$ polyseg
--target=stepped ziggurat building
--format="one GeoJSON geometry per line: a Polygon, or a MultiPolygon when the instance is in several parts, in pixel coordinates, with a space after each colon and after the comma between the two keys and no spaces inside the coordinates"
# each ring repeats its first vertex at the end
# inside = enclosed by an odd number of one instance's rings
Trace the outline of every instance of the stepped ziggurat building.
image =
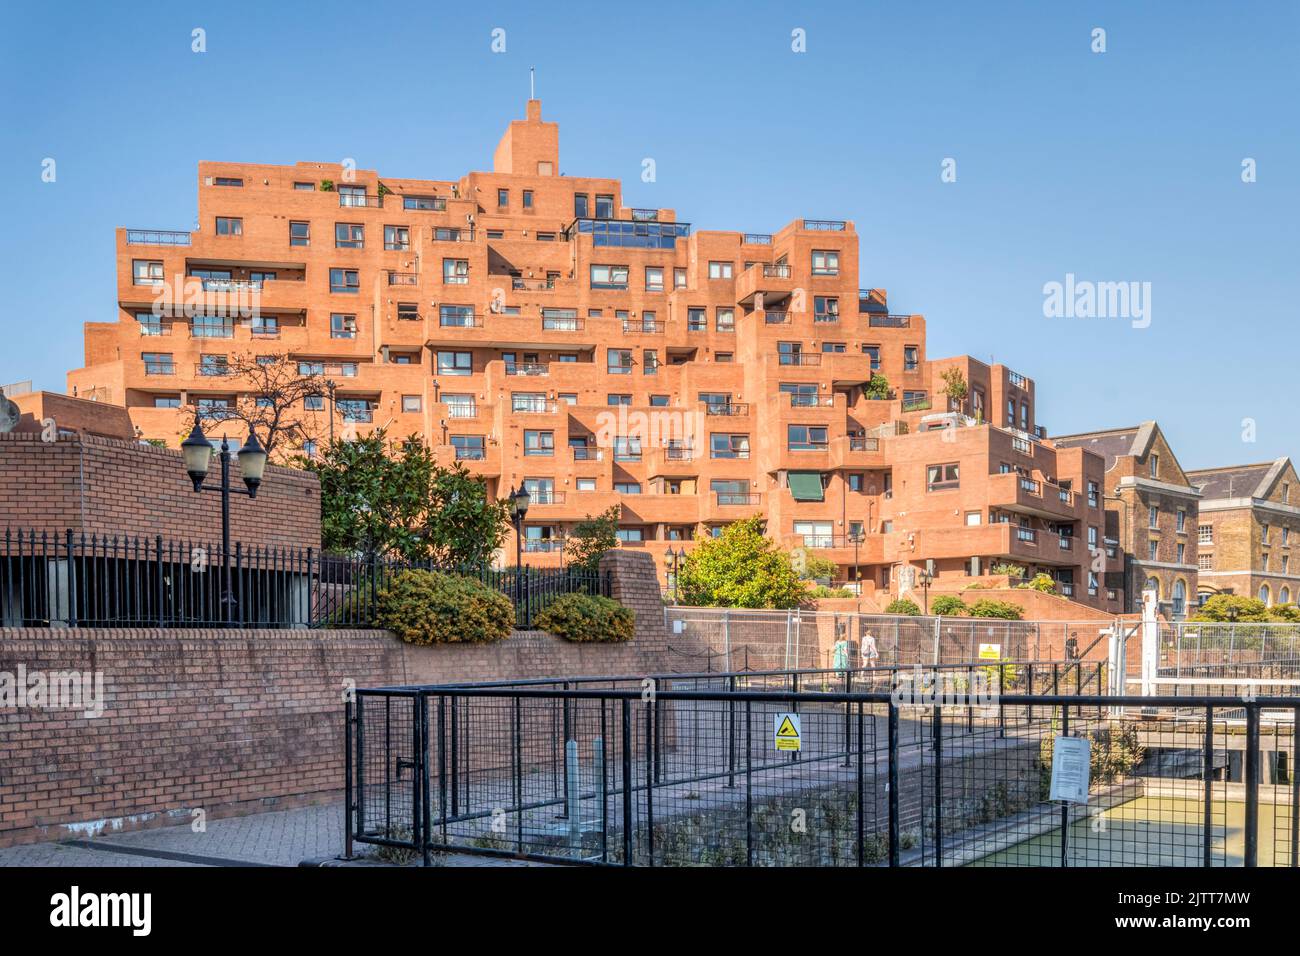
{"type": "MultiPolygon", "coordinates": [[[[884,289],[861,287],[857,236],[853,222],[799,219],[770,234],[695,230],[669,209],[628,208],[618,180],[561,174],[557,124],[542,121],[539,100],[501,137],[490,172],[471,172],[456,180],[396,179],[336,164],[199,163],[198,229],[181,233],[118,229],[118,321],[86,323],[85,367],[68,373],[71,393],[125,405],[140,437],[176,445],[199,407],[216,420],[250,387],[229,371],[235,357],[283,355],[328,383],[328,394],[306,398],[306,411],[319,417],[321,441],[384,427],[390,436],[422,435],[442,463],[460,462],[502,497],[523,482],[532,493],[524,533],[528,564],[560,564],[565,531],[582,519],[618,505],[623,546],[646,548],[666,573],[677,553],[736,519],[761,514],[780,545],[835,561],[840,581],[859,581],[865,609],[918,587],[927,573],[951,584],[991,582],[1009,566],[1053,576],[1063,594],[1100,610],[1130,612],[1141,598],[1125,553],[1138,529],[1108,517],[1113,449],[1053,442],[1036,423],[1034,382],[1008,368],[967,357],[929,358],[923,316],[892,311],[884,289]],[[964,396],[948,394],[953,369],[969,386],[964,396]]],[[[1163,561],[1186,568],[1184,591],[1197,593],[1194,533],[1184,554],[1163,561]]],[[[1187,478],[1160,474],[1159,482],[1185,489],[1187,478]]],[[[207,431],[242,438],[236,422],[207,431]]]]}

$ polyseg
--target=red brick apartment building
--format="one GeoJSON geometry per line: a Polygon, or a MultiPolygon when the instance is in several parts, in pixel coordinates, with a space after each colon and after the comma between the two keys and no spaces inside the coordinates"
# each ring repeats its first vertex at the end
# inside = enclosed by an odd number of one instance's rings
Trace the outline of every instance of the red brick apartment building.
{"type": "Polygon", "coordinates": [[[1126,607],[1119,560],[1104,549],[1103,458],[1085,448],[1056,448],[1036,424],[1034,382],[1008,368],[963,357],[929,360],[923,316],[891,312],[883,289],[862,288],[854,223],[800,218],[771,233],[695,230],[671,209],[628,208],[618,180],[563,175],[556,124],[542,121],[540,101],[528,102],[526,119],[511,122],[495,152],[492,169],[451,180],[402,180],[322,162],[282,166],[206,162],[199,164],[199,229],[189,233],[118,229],[117,320],[85,325],[85,367],[68,374],[72,393],[124,404],[143,437],[174,443],[187,427],[191,406],[233,403],[241,385],[226,371],[230,355],[284,353],[333,382],[335,404],[312,403],[346,430],[386,426],[392,435],[422,434],[444,462],[460,461],[502,496],[524,481],[533,493],[525,533],[529,563],[560,563],[564,533],[576,522],[618,504],[624,546],[645,548],[658,561],[740,517],[762,513],[777,541],[830,557],[868,593],[907,590],[924,568],[946,579],[987,575],[1004,563],[1052,574],[1075,599],[1109,610],[1126,607]],[[948,399],[941,374],[959,368],[970,388],[964,400],[948,399]],[[198,308],[154,310],[155,302],[194,298],[198,308]],[[252,308],[211,308],[214,296],[252,308]]]}

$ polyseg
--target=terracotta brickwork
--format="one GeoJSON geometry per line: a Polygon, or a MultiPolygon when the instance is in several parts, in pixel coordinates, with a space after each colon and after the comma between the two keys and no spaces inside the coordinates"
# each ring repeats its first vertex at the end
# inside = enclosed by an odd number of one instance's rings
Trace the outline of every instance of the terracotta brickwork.
{"type": "Polygon", "coordinates": [[[517,632],[499,645],[408,646],[381,631],[282,631],[50,629],[0,629],[0,672],[101,672],[104,676],[104,715],[90,718],[72,710],[0,709],[0,845],[66,836],[75,824],[84,830],[188,822],[193,808],[219,816],[336,798],[343,779],[342,715],[344,686],[370,687],[401,684],[585,675],[638,675],[662,672],[667,638],[652,565],[645,553],[608,554],[602,567],[612,574],[614,596],[636,612],[635,639],[623,645],[575,645],[541,632],[517,632]]]}
{"type": "MultiPolygon", "coordinates": [[[[0,491],[0,526],[54,532],[70,529],[75,533],[202,541],[220,540],[220,495],[208,492],[194,494],[179,451],[89,435],[60,435],[55,442],[44,441],[39,433],[0,434],[0,473],[7,479],[0,491]]],[[[262,545],[320,547],[320,487],[314,475],[300,470],[269,465],[256,499],[232,495],[231,514],[232,539],[248,547],[262,545]]],[[[239,483],[237,461],[232,463],[232,482],[239,483]]],[[[209,477],[214,482],[218,473],[215,461],[209,477]]]]}

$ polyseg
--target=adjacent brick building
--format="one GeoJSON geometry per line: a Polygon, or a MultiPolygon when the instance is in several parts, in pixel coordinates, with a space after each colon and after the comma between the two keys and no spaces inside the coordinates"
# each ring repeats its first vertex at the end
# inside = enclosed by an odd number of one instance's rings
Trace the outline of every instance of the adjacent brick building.
{"type": "Polygon", "coordinates": [[[1294,556],[1300,544],[1300,481],[1290,457],[1283,457],[1270,462],[1189,471],[1188,478],[1201,492],[1197,533],[1199,572],[1198,599],[1203,600],[1221,593],[1256,597],[1269,605],[1295,603],[1300,584],[1300,558],[1294,556]]]}
{"type": "Polygon", "coordinates": [[[1102,491],[1107,514],[1105,537],[1108,559],[1119,556],[1121,568],[1113,571],[1108,564],[1109,586],[1123,592],[1126,612],[1140,611],[1143,589],[1155,589],[1162,611],[1178,619],[1185,615],[1197,591],[1198,557],[1198,510],[1201,494],[1181,467],[1158,424],[1150,420],[1138,426],[1058,437],[1054,440],[1058,447],[1084,449],[1104,459],[1102,491]]]}
{"type": "Polygon", "coordinates": [[[762,513],[775,540],[834,558],[840,579],[861,579],[865,591],[906,591],[925,569],[950,581],[1004,565],[1050,573],[1074,598],[1114,611],[1124,606],[1124,587],[1103,584],[1115,558],[1103,553],[1102,460],[1087,449],[1057,449],[1036,423],[1034,382],[1016,371],[963,356],[930,360],[923,315],[891,311],[887,294],[861,281],[857,233],[851,221],[798,219],[771,233],[695,230],[671,209],[629,208],[619,180],[564,175],[556,124],[542,120],[540,102],[529,101],[525,119],[511,122],[487,171],[447,180],[399,179],[322,162],[281,166],[208,162],[199,164],[198,228],[190,233],[119,229],[117,317],[85,325],[85,367],[68,374],[74,394],[123,404],[143,438],[177,444],[196,405],[221,412],[247,387],[228,372],[233,355],[283,355],[328,379],[331,391],[310,401],[319,434],[349,434],[383,426],[396,436],[422,434],[442,462],[461,461],[501,497],[523,482],[533,493],[525,534],[531,564],[559,563],[565,533],[576,521],[618,505],[624,546],[647,550],[664,572],[666,555],[740,517],[762,513]],[[950,392],[945,374],[955,370],[968,388],[950,392]]]}

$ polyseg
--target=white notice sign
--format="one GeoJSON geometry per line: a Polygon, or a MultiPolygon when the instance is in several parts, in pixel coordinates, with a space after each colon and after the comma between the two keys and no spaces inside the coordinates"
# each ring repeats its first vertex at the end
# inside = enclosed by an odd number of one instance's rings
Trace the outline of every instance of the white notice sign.
{"type": "Polygon", "coordinates": [[[1049,800],[1083,804],[1087,804],[1090,776],[1090,742],[1089,738],[1057,736],[1054,741],[1049,800]]]}

